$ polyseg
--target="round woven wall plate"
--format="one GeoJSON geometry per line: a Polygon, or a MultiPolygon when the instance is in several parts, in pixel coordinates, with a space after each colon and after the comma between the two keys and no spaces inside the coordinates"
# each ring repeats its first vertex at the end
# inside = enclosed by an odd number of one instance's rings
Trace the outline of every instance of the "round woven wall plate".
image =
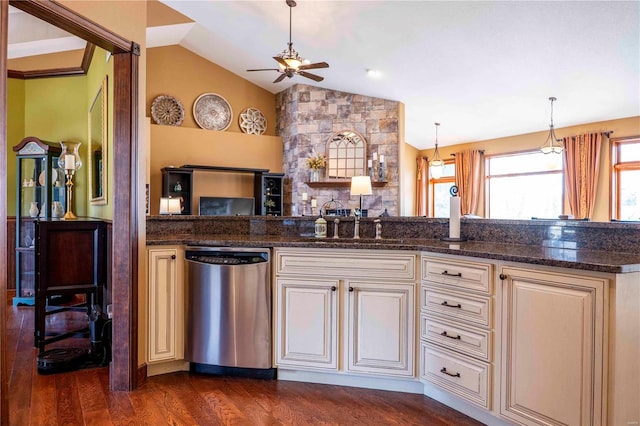
{"type": "Polygon", "coordinates": [[[151,106],[151,114],[154,121],[158,124],[163,125],[180,126],[184,119],[184,109],[180,101],[176,98],[166,95],[162,95],[155,98],[151,106]]]}
{"type": "Polygon", "coordinates": [[[239,125],[242,131],[247,134],[262,135],[266,130],[267,126],[267,122],[265,117],[259,109],[255,108],[246,108],[239,116],[239,125]]]}
{"type": "Polygon", "coordinates": [[[199,126],[204,129],[221,131],[227,129],[231,123],[232,117],[233,116],[231,107],[224,97],[214,93],[206,93],[199,96],[194,103],[193,110],[194,119],[199,126]]]}

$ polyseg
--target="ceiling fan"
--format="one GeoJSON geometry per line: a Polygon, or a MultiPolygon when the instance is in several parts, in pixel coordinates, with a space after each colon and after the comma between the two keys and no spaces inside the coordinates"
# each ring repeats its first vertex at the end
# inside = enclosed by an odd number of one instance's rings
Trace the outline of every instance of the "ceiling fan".
{"type": "Polygon", "coordinates": [[[272,58],[278,62],[280,68],[266,69],[249,69],[248,72],[259,71],[276,71],[281,74],[272,82],[277,83],[281,81],[286,77],[291,78],[296,74],[313,80],[319,82],[323,80],[323,77],[307,72],[307,70],[322,68],[328,68],[329,66],[326,62],[322,62],[307,64],[303,64],[303,59],[296,50],[293,49],[293,44],[291,40],[291,26],[292,8],[296,6],[295,0],[286,0],[286,4],[290,7],[290,15],[289,38],[288,46],[283,52],[272,58]]]}

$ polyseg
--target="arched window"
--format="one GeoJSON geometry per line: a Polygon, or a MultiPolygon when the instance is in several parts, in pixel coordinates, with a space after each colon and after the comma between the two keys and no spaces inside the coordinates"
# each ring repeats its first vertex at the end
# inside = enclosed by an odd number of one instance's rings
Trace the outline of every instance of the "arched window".
{"type": "Polygon", "coordinates": [[[327,174],[328,178],[349,178],[353,176],[366,175],[366,142],[363,136],[353,131],[341,131],[332,135],[327,144],[327,174]]]}

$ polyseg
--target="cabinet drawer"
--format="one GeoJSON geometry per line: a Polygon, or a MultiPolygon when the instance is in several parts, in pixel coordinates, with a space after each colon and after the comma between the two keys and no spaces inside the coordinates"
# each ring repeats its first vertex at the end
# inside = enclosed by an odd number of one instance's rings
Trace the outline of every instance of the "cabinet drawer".
{"type": "Polygon", "coordinates": [[[322,277],[335,276],[342,278],[359,278],[392,279],[396,280],[400,279],[415,280],[416,255],[412,254],[363,250],[346,250],[307,249],[298,251],[290,250],[275,250],[276,274],[293,274],[307,277],[318,276],[322,277]]]}
{"type": "Polygon", "coordinates": [[[473,290],[489,294],[492,292],[491,279],[492,265],[445,259],[422,257],[422,270],[421,279],[448,286],[473,290]]]}
{"type": "Polygon", "coordinates": [[[490,337],[491,335],[490,331],[474,328],[444,319],[438,319],[422,314],[420,320],[420,332],[421,338],[473,357],[479,358],[485,361],[491,361],[490,347],[491,341],[490,337]]]}
{"type": "Polygon", "coordinates": [[[490,365],[486,363],[433,346],[427,343],[421,342],[421,381],[429,382],[470,402],[487,409],[491,409],[489,396],[490,380],[490,365]]]}
{"type": "Polygon", "coordinates": [[[490,298],[483,296],[459,293],[453,291],[421,285],[421,308],[423,312],[442,317],[461,320],[484,326],[490,326],[490,298]]]}

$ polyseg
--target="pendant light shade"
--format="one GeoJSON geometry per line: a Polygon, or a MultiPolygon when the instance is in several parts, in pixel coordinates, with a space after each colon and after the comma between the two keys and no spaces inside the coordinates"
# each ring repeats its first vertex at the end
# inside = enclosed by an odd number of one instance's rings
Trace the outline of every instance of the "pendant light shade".
{"type": "Polygon", "coordinates": [[[443,172],[444,162],[440,157],[438,150],[438,128],[441,123],[435,123],[436,128],[435,149],[433,157],[429,164],[432,178],[437,179],[441,177],[443,172]]]}
{"type": "Polygon", "coordinates": [[[555,97],[550,97],[549,100],[551,104],[551,113],[550,128],[548,137],[544,144],[540,149],[544,154],[555,153],[559,154],[563,152],[563,146],[560,139],[557,138],[554,131],[553,116],[553,102],[557,100],[555,97]]]}

